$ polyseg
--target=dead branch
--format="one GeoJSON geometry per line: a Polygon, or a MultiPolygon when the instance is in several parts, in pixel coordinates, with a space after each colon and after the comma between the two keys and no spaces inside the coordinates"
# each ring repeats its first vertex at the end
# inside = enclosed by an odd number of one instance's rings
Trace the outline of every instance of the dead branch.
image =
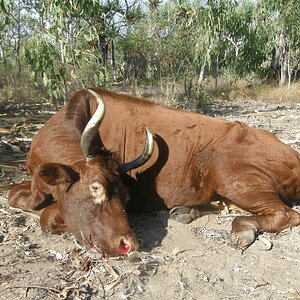
{"type": "Polygon", "coordinates": [[[16,288],[27,289],[25,290],[33,288],[34,289],[41,289],[57,293],[61,293],[61,291],[57,289],[49,287],[41,286],[31,285],[27,285],[29,286],[7,286],[2,289],[1,288],[1,292],[7,289],[18,289],[16,288]]]}

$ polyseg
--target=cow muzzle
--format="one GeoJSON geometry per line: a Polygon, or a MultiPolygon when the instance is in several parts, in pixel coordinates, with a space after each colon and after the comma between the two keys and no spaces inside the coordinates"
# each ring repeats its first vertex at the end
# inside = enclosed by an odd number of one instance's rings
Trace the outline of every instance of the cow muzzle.
{"type": "Polygon", "coordinates": [[[128,254],[133,251],[135,251],[139,249],[139,243],[137,239],[134,235],[123,235],[125,236],[121,236],[117,237],[109,247],[103,247],[103,245],[99,247],[97,242],[93,242],[92,246],[100,251],[104,256],[105,257],[115,256],[119,256],[128,254]]]}
{"type": "Polygon", "coordinates": [[[118,241],[117,251],[121,254],[127,254],[130,252],[135,251],[139,249],[139,244],[135,236],[123,236],[125,237],[120,237],[118,241]]]}

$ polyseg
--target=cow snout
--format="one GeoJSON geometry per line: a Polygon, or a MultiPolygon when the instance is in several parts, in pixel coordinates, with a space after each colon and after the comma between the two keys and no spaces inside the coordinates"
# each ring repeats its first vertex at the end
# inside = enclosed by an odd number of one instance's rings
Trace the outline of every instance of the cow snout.
{"type": "Polygon", "coordinates": [[[117,252],[121,254],[127,254],[132,251],[135,251],[139,249],[139,244],[136,237],[131,235],[127,235],[125,236],[121,236],[118,240],[117,245],[117,252]]]}

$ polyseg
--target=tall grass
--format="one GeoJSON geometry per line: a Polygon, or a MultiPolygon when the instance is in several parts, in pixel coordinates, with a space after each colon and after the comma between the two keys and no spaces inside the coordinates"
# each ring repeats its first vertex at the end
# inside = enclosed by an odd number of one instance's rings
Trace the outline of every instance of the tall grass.
{"type": "MultiPolygon", "coordinates": [[[[187,89],[185,82],[175,82],[171,81],[158,84],[154,86],[147,86],[135,83],[112,83],[107,85],[108,89],[154,100],[162,104],[185,109],[201,111],[205,111],[205,107],[209,105],[214,99],[219,100],[239,101],[246,100],[252,100],[283,103],[288,102],[300,103],[300,81],[293,84],[290,87],[286,86],[281,87],[269,84],[263,84],[248,80],[237,80],[230,78],[219,78],[217,87],[215,84],[215,80],[208,78],[200,86],[195,83],[187,89]]],[[[2,73],[0,84],[0,101],[14,101],[17,103],[22,103],[28,100],[38,99],[40,100],[48,96],[42,86],[38,86],[34,85],[28,74],[21,77],[10,75],[4,78],[2,73]]],[[[72,85],[69,95],[78,90],[78,87],[72,85]]]]}
{"type": "Polygon", "coordinates": [[[258,83],[248,80],[239,80],[227,79],[223,78],[218,80],[219,82],[217,87],[215,87],[213,82],[209,80],[205,83],[205,91],[215,99],[234,101],[247,100],[252,100],[283,103],[286,102],[293,102],[300,103],[300,82],[296,82],[289,87],[287,86],[280,86],[269,84],[264,84],[258,83]]]}

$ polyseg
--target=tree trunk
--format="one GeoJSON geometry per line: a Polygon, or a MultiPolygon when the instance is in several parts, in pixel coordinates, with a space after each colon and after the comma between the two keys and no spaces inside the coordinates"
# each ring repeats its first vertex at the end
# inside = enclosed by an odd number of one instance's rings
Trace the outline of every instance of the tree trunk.
{"type": "MultiPolygon", "coordinates": [[[[61,62],[63,67],[66,68],[66,67],[65,57],[64,52],[65,54],[63,42],[60,42],[60,46],[61,62]]],[[[63,78],[63,85],[62,90],[63,94],[64,104],[66,103],[68,96],[67,86],[65,78],[63,78]]]]}
{"type": "Polygon", "coordinates": [[[1,35],[0,38],[0,56],[3,62],[5,73],[7,69],[7,62],[5,52],[3,47],[1,35]]]}
{"type": "Polygon", "coordinates": [[[201,66],[201,68],[199,74],[198,80],[197,82],[199,86],[203,81],[204,76],[204,72],[206,65],[206,59],[201,66]]]}
{"type": "Polygon", "coordinates": [[[212,43],[207,50],[207,52],[204,58],[204,61],[201,66],[199,74],[198,80],[197,82],[199,86],[202,82],[204,78],[205,66],[206,68],[207,63],[210,58],[210,54],[212,47],[212,43]]]}
{"type": "Polygon", "coordinates": [[[214,77],[215,77],[215,88],[219,87],[218,86],[218,82],[219,68],[219,52],[218,52],[216,60],[216,65],[214,77]]]}
{"type": "Polygon", "coordinates": [[[278,47],[273,49],[271,65],[270,64],[271,73],[272,73],[275,80],[282,86],[287,83],[288,75],[288,70],[287,45],[285,32],[281,31],[278,42],[278,47]]]}
{"type": "Polygon", "coordinates": [[[282,86],[286,84],[287,82],[288,67],[287,56],[286,37],[283,31],[280,37],[280,42],[279,46],[281,49],[280,63],[281,69],[280,85],[282,86]]]}
{"type": "Polygon", "coordinates": [[[18,70],[18,75],[20,78],[21,74],[21,61],[20,57],[21,39],[21,0],[18,1],[17,22],[17,32],[16,49],[16,62],[18,70]]]}
{"type": "Polygon", "coordinates": [[[113,75],[113,79],[116,80],[116,68],[115,57],[115,53],[114,42],[112,39],[111,43],[111,47],[112,59],[112,67],[113,75]]]}

